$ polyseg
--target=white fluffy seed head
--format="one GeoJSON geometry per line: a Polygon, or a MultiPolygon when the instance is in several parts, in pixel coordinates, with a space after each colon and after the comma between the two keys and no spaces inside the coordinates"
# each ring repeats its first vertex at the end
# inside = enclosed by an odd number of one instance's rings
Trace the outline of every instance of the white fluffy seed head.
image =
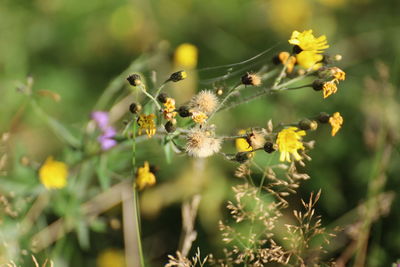
{"type": "Polygon", "coordinates": [[[211,114],[218,106],[218,102],[219,104],[218,98],[215,94],[214,92],[207,90],[203,90],[194,96],[191,100],[189,105],[191,109],[195,109],[194,110],[203,112],[207,114],[211,114]]]}
{"type": "Polygon", "coordinates": [[[187,136],[186,151],[190,156],[203,158],[208,157],[218,152],[221,148],[222,140],[214,137],[214,132],[210,130],[206,130],[198,128],[194,128],[189,132],[187,136]]]}

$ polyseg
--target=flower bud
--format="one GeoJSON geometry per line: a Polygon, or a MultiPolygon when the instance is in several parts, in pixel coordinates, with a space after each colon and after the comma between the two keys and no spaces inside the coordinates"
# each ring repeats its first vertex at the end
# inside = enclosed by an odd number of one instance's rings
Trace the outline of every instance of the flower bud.
{"type": "Polygon", "coordinates": [[[182,70],[183,71],[178,71],[174,73],[172,73],[170,77],[167,81],[171,81],[176,82],[180,81],[186,78],[187,77],[187,73],[186,72],[182,70]]]}
{"type": "Polygon", "coordinates": [[[141,85],[142,83],[140,75],[136,74],[133,74],[129,76],[128,75],[127,79],[130,84],[130,85],[135,86],[141,85]]]}
{"type": "Polygon", "coordinates": [[[248,73],[243,76],[242,76],[241,80],[242,84],[247,85],[257,86],[261,85],[261,79],[259,75],[253,74],[248,73]]]}
{"type": "Polygon", "coordinates": [[[173,133],[176,129],[175,125],[170,121],[168,121],[164,126],[167,132],[169,133],[173,133]]]}
{"type": "Polygon", "coordinates": [[[316,80],[315,79],[312,85],[312,87],[315,91],[319,91],[322,90],[325,82],[323,80],[319,79],[316,80]]]}
{"type": "Polygon", "coordinates": [[[299,128],[303,130],[316,130],[318,126],[318,123],[316,121],[307,119],[305,119],[301,120],[298,124],[299,128]]]}
{"type": "Polygon", "coordinates": [[[162,103],[163,103],[163,104],[167,102],[168,95],[165,93],[164,92],[160,93],[157,97],[157,100],[162,103]]]}
{"type": "Polygon", "coordinates": [[[181,106],[180,108],[179,106],[178,113],[181,117],[187,117],[192,116],[192,114],[187,106],[181,106]]]}
{"type": "Polygon", "coordinates": [[[330,116],[329,114],[325,112],[322,112],[318,115],[317,120],[321,123],[328,123],[329,121],[330,116]]]}
{"type": "Polygon", "coordinates": [[[237,152],[235,156],[235,160],[240,163],[244,163],[245,162],[251,157],[251,153],[245,152],[237,152]]]}
{"type": "Polygon", "coordinates": [[[276,149],[275,150],[275,145],[271,142],[266,142],[264,145],[264,151],[268,153],[271,153],[275,151],[276,149]]]}
{"type": "Polygon", "coordinates": [[[129,111],[134,114],[136,114],[141,111],[141,105],[139,105],[141,104],[131,103],[129,107],[129,111]]]}

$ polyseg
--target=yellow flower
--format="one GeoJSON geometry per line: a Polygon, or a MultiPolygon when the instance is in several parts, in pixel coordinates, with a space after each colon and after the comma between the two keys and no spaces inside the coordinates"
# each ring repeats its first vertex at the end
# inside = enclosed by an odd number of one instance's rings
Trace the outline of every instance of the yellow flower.
{"type": "Polygon", "coordinates": [[[138,119],[137,122],[139,126],[139,135],[141,135],[143,130],[144,130],[150,139],[156,132],[156,128],[154,120],[155,116],[154,114],[144,115],[146,114],[141,114],[138,119]]]}
{"type": "MultiPolygon", "coordinates": [[[[237,151],[242,152],[252,151],[253,149],[250,144],[249,144],[245,138],[238,138],[235,140],[235,144],[237,151]]],[[[246,134],[246,130],[241,130],[237,133],[240,135],[242,135],[246,134]]]]}
{"type": "Polygon", "coordinates": [[[53,157],[48,157],[42,166],[40,167],[39,172],[39,177],[42,184],[48,189],[53,189],[53,188],[57,189],[65,187],[67,183],[68,169],[66,164],[62,162],[53,160],[53,157]]]}
{"type": "Polygon", "coordinates": [[[335,112],[329,119],[329,122],[332,128],[331,135],[333,136],[337,135],[336,134],[340,129],[342,125],[344,120],[343,119],[339,112],[335,112]]]}
{"type": "Polygon", "coordinates": [[[284,51],[278,54],[279,61],[284,65],[286,65],[286,71],[287,73],[291,73],[293,70],[297,60],[296,61],[296,57],[290,55],[288,52],[284,51]]]}
{"type": "Polygon", "coordinates": [[[331,73],[334,78],[334,79],[336,82],[345,80],[345,72],[339,68],[337,67],[332,67],[330,70],[331,73]]]}
{"type": "Polygon", "coordinates": [[[303,143],[301,142],[302,136],[306,135],[306,132],[304,130],[296,131],[299,130],[297,127],[290,127],[285,129],[284,129],[278,133],[277,140],[276,142],[278,146],[278,150],[280,151],[280,161],[286,161],[291,162],[291,159],[290,154],[292,154],[295,160],[300,160],[303,158],[299,155],[297,150],[302,149],[304,149],[303,143]]]}
{"type": "Polygon", "coordinates": [[[193,111],[192,116],[192,118],[195,123],[202,124],[206,121],[208,117],[204,112],[198,111],[193,111]]]}
{"type": "Polygon", "coordinates": [[[297,64],[304,68],[308,69],[312,68],[311,69],[315,70],[319,69],[322,65],[323,64],[319,63],[323,58],[323,56],[314,52],[310,51],[302,51],[301,53],[297,54],[296,55],[297,64]]]}
{"type": "Polygon", "coordinates": [[[299,31],[293,31],[292,35],[289,41],[290,44],[298,46],[298,49],[299,47],[301,51],[310,51],[316,53],[322,53],[324,49],[328,48],[327,40],[325,35],[323,35],[317,38],[313,35],[312,30],[307,30],[300,33],[299,31]]]}
{"type": "Polygon", "coordinates": [[[97,258],[97,267],[107,267],[111,266],[116,267],[124,267],[126,266],[125,261],[125,259],[123,251],[115,249],[107,249],[103,251],[102,251],[98,257],[97,258]]]}
{"type": "Polygon", "coordinates": [[[170,97],[166,98],[166,102],[163,104],[165,108],[163,111],[164,117],[164,118],[168,120],[172,120],[177,114],[177,112],[175,112],[176,107],[175,106],[175,100],[172,98],[168,98],[170,97]]]}
{"type": "Polygon", "coordinates": [[[174,55],[174,62],[175,66],[180,67],[188,68],[189,69],[195,68],[197,64],[198,55],[198,51],[197,47],[191,44],[187,43],[183,43],[176,48],[174,55]]]}
{"type": "Polygon", "coordinates": [[[144,189],[145,187],[154,185],[156,183],[156,179],[154,174],[150,171],[149,163],[146,160],[143,167],[139,167],[137,173],[135,182],[136,186],[137,189],[140,190],[144,189]]]}
{"type": "Polygon", "coordinates": [[[334,79],[331,81],[325,82],[323,85],[323,97],[326,98],[333,94],[337,92],[337,86],[334,79]]]}

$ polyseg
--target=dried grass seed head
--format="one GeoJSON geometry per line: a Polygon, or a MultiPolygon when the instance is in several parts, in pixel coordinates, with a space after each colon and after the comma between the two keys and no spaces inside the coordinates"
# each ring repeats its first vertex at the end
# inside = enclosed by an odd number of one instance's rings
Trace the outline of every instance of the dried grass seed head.
{"type": "Polygon", "coordinates": [[[214,132],[209,129],[201,129],[196,127],[196,128],[191,129],[187,136],[186,151],[190,156],[203,158],[208,157],[216,153],[221,149],[221,145],[222,141],[221,139],[215,138],[214,132]]]}
{"type": "Polygon", "coordinates": [[[202,91],[195,95],[191,100],[189,105],[191,109],[195,110],[196,111],[204,112],[206,114],[210,114],[215,111],[215,110],[218,106],[219,102],[218,98],[215,94],[215,93],[209,90],[202,90],[202,91]]]}

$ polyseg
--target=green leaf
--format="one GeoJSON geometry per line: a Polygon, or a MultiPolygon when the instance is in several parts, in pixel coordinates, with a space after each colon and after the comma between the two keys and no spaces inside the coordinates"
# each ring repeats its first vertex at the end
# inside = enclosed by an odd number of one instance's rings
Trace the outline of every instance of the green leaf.
{"type": "Polygon", "coordinates": [[[84,220],[81,219],[76,221],[77,222],[76,229],[78,237],[78,241],[81,247],[85,249],[88,249],[90,245],[89,236],[89,231],[88,226],[84,220]]]}
{"type": "Polygon", "coordinates": [[[164,151],[166,159],[167,164],[170,164],[172,161],[172,156],[173,154],[171,141],[166,141],[166,143],[164,145],[164,151]]]}

